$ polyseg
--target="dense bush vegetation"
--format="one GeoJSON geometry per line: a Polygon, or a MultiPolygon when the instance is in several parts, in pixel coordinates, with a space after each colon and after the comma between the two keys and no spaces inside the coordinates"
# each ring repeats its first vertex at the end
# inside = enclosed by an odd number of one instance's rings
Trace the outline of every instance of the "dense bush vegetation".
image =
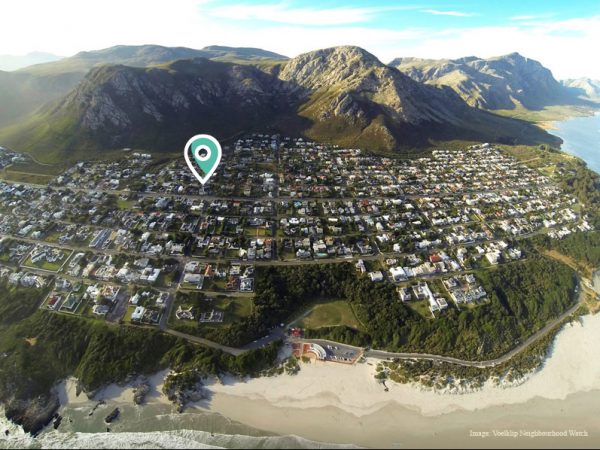
{"type": "Polygon", "coordinates": [[[0,402],[12,397],[27,399],[47,393],[55,383],[70,375],[76,375],[86,390],[94,390],[108,383],[124,380],[128,375],[153,372],[166,365],[180,370],[194,368],[206,375],[228,372],[239,375],[255,374],[271,366],[275,361],[279,343],[235,357],[217,350],[197,346],[154,330],[113,326],[100,322],[40,311],[29,318],[5,330],[0,341],[0,402]]]}
{"type": "Polygon", "coordinates": [[[593,232],[580,232],[571,234],[564,238],[559,240],[550,238],[546,236],[537,236],[533,241],[533,243],[547,249],[555,250],[575,260],[575,261],[594,268],[600,267],[600,232],[595,231],[593,232]]]}
{"type": "Polygon", "coordinates": [[[345,286],[354,284],[355,279],[355,271],[351,264],[330,264],[326,265],[307,265],[284,267],[278,267],[270,266],[257,268],[254,306],[252,315],[230,326],[213,330],[208,337],[224,344],[232,346],[242,346],[255,339],[264,336],[269,333],[269,329],[289,320],[296,314],[302,311],[303,306],[318,299],[334,298],[344,295],[345,286]]]}
{"type": "Polygon", "coordinates": [[[0,325],[7,325],[18,321],[30,316],[40,305],[44,296],[48,291],[47,289],[27,288],[10,285],[5,278],[0,281],[0,325]]]}
{"type": "Polygon", "coordinates": [[[561,180],[560,185],[565,191],[576,196],[580,202],[586,206],[586,211],[590,214],[593,224],[596,228],[600,227],[600,175],[587,168],[583,162],[576,162],[574,168],[567,173],[561,180]]]}
{"type": "MultiPolygon", "coordinates": [[[[221,329],[221,341],[234,345],[241,345],[268,333],[269,329],[304,311],[311,301],[327,298],[345,298],[350,302],[365,330],[359,331],[345,327],[325,328],[311,331],[312,335],[352,344],[400,351],[423,352],[451,355],[467,359],[486,359],[499,356],[533,333],[572,304],[576,279],[573,271],[565,265],[543,257],[506,265],[477,274],[490,297],[490,302],[476,308],[459,310],[452,306],[436,320],[427,320],[400,301],[393,285],[385,283],[375,284],[363,277],[357,277],[351,264],[340,264],[258,268],[255,304],[252,315],[221,329]]],[[[14,396],[26,399],[45,393],[58,381],[72,374],[76,375],[87,390],[94,390],[107,383],[124,380],[128,375],[151,372],[168,365],[179,371],[194,370],[203,374],[217,374],[227,372],[239,375],[258,374],[272,366],[276,359],[279,342],[235,357],[217,350],[197,346],[155,330],[110,325],[100,321],[38,311],[29,317],[4,329],[0,337],[0,402],[14,396]]],[[[37,291],[37,296],[21,300],[26,306],[12,318],[19,319],[37,307],[44,293],[37,291]]]]}
{"type": "Polygon", "coordinates": [[[490,298],[488,303],[472,309],[457,310],[453,304],[436,320],[427,320],[400,301],[393,285],[385,283],[375,284],[363,277],[357,277],[351,264],[333,264],[316,267],[311,265],[278,268],[272,267],[258,269],[254,315],[220,330],[212,337],[229,345],[240,346],[269,333],[269,328],[279,324],[302,312],[309,302],[322,298],[344,298],[351,302],[359,320],[366,328],[362,332],[345,326],[307,330],[307,337],[320,337],[355,345],[398,351],[421,352],[449,355],[467,359],[490,359],[505,353],[566,310],[574,302],[575,274],[569,267],[552,260],[539,256],[526,261],[500,266],[492,270],[482,270],[477,274],[490,298]]]}
{"type": "Polygon", "coordinates": [[[501,266],[493,270],[481,271],[478,275],[490,298],[490,302],[477,308],[457,310],[453,305],[436,320],[426,320],[400,301],[394,287],[389,284],[375,284],[364,278],[357,278],[350,264],[328,265],[321,273],[308,266],[280,269],[270,268],[257,284],[257,314],[235,326],[245,332],[235,336],[242,343],[266,333],[265,326],[271,326],[299,312],[307,301],[320,297],[343,297],[352,303],[359,319],[366,327],[365,333],[342,326],[308,331],[308,337],[321,337],[356,345],[400,351],[423,352],[450,355],[468,359],[492,358],[501,355],[542,327],[549,320],[558,316],[572,304],[576,278],[574,272],[566,266],[543,257],[501,266]]]}

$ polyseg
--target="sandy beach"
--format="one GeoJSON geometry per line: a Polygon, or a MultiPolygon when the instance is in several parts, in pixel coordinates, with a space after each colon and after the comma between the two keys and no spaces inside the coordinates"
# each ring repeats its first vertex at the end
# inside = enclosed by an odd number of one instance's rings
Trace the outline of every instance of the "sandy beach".
{"type": "MultiPolygon", "coordinates": [[[[123,385],[117,384],[111,384],[101,389],[95,393],[91,401],[85,393],[77,394],[77,378],[71,377],[58,384],[55,388],[58,394],[61,405],[73,407],[88,405],[92,402],[96,402],[102,400],[108,400],[115,403],[130,404],[134,404],[134,388],[133,383],[128,383],[123,385]]],[[[147,378],[147,382],[151,389],[145,397],[145,404],[171,404],[162,391],[164,380],[170,370],[164,370],[158,372],[147,378]]]]}
{"type": "MultiPolygon", "coordinates": [[[[600,442],[600,422],[597,418],[600,410],[600,315],[583,317],[582,322],[568,325],[558,335],[553,350],[544,367],[520,385],[502,388],[488,384],[481,390],[460,394],[440,393],[410,385],[401,385],[388,382],[389,393],[373,378],[376,361],[350,366],[332,363],[303,364],[298,375],[255,379],[211,385],[210,389],[215,393],[208,407],[230,418],[260,429],[287,434],[299,434],[308,438],[328,442],[351,443],[367,446],[390,446],[403,445],[434,447],[440,444],[440,436],[458,446],[478,446],[477,438],[469,436],[471,431],[516,430],[560,430],[569,428],[587,432],[589,436],[571,437],[578,446],[598,446],[600,442]]],[[[518,438],[521,445],[561,446],[559,438],[518,438]]],[[[507,445],[504,438],[494,438],[498,446],[507,445]]]]}
{"type": "Polygon", "coordinates": [[[302,363],[299,374],[244,380],[226,378],[222,384],[215,380],[208,381],[210,399],[195,404],[180,415],[161,392],[166,370],[147,378],[151,388],[144,406],[133,406],[133,386],[111,385],[97,392],[92,401],[84,394],[76,396],[76,379],[67,379],[57,387],[63,406],[60,411],[66,418],[58,431],[47,429],[34,441],[11,428],[11,439],[0,438],[0,448],[30,446],[55,447],[66,442],[75,447],[111,447],[177,448],[258,446],[268,448],[312,448],[323,443],[327,448],[333,445],[394,448],[411,447],[504,447],[508,446],[553,448],[571,446],[594,448],[600,446],[600,313],[565,326],[557,337],[551,354],[543,367],[518,386],[500,387],[488,384],[478,391],[458,393],[436,392],[412,385],[402,385],[387,381],[388,392],[373,378],[376,360],[352,366],[333,363],[302,363]],[[122,417],[105,434],[104,416],[117,405],[122,409],[122,417]],[[100,399],[106,401],[91,418],[87,414],[100,399]],[[537,432],[554,433],[555,436],[531,436],[537,432]]]}
{"type": "Polygon", "coordinates": [[[600,389],[600,350],[597,344],[600,340],[600,315],[583,317],[581,321],[566,325],[557,338],[551,354],[542,369],[530,375],[528,379],[518,386],[498,387],[489,382],[480,391],[460,393],[441,393],[409,384],[398,384],[388,381],[389,392],[385,392],[383,386],[374,379],[377,360],[370,360],[366,363],[351,366],[329,362],[302,363],[300,372],[294,376],[267,377],[252,379],[242,382],[230,380],[224,384],[214,383],[209,388],[216,393],[263,400],[281,407],[294,408],[315,408],[327,406],[334,406],[356,416],[364,416],[380,409],[387,404],[397,404],[414,409],[425,416],[439,415],[460,409],[474,411],[497,405],[506,405],[524,402],[537,397],[561,400],[573,393],[600,389]]]}

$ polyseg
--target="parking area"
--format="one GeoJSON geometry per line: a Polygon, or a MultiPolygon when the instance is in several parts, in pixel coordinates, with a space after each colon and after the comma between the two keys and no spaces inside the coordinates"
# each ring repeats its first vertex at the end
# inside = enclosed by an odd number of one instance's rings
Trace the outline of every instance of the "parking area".
{"type": "Polygon", "coordinates": [[[339,362],[352,364],[359,358],[363,351],[355,348],[339,344],[325,344],[324,347],[327,353],[327,359],[335,362],[339,362]]]}
{"type": "Polygon", "coordinates": [[[295,340],[293,346],[296,356],[316,357],[317,360],[336,362],[347,364],[353,364],[364,354],[362,349],[337,343],[320,340],[295,340]]]}

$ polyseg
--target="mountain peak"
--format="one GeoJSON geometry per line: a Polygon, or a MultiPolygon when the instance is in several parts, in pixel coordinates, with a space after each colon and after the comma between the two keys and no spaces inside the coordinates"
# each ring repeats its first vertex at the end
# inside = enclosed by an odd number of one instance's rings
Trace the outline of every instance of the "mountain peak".
{"type": "Polygon", "coordinates": [[[337,46],[313,51],[302,54],[297,57],[298,58],[302,57],[307,58],[311,57],[316,58],[324,57],[329,58],[357,58],[367,60],[372,62],[375,61],[381,64],[381,62],[372,54],[366,50],[360,47],[351,45],[345,45],[341,46],[337,46]]]}
{"type": "MultiPolygon", "coordinates": [[[[236,52],[248,61],[247,50],[213,46],[202,50],[172,49],[156,46],[119,47],[99,51],[101,59],[74,58],[66,68],[72,69],[74,60],[87,68],[87,74],[77,87],[61,100],[46,106],[28,121],[0,136],[8,144],[29,151],[52,148],[55,157],[80,156],[82,152],[129,147],[163,151],[179,147],[182,136],[192,135],[199,127],[218,137],[260,130],[304,135],[312,139],[380,151],[429,145],[432,140],[458,139],[497,142],[546,142],[553,138],[535,127],[470,108],[453,90],[417,82],[394,68],[385,65],[365,49],[354,46],[333,47],[302,54],[281,64],[275,64],[276,70],[263,71],[261,65],[236,61],[236,52]],[[187,58],[171,58],[179,52],[190,52],[187,58]],[[62,136],[72,136],[67,142],[62,136]]],[[[455,63],[448,60],[443,64],[451,68],[455,63]]]]}
{"type": "Polygon", "coordinates": [[[285,80],[292,81],[303,87],[315,90],[325,86],[330,87],[338,83],[350,83],[354,80],[360,80],[367,72],[375,70],[391,70],[373,55],[360,47],[352,46],[338,46],[304,53],[289,60],[281,70],[280,77],[285,80]]]}
{"type": "Polygon", "coordinates": [[[397,58],[392,65],[417,81],[437,85],[449,86],[471,105],[490,110],[513,109],[520,105],[528,109],[538,110],[549,104],[564,101],[566,94],[565,89],[555,80],[550,71],[537,61],[526,57],[517,52],[490,58],[469,57],[450,60],[421,60],[397,58]]]}
{"type": "Polygon", "coordinates": [[[289,59],[288,57],[277,53],[258,48],[248,47],[232,47],[216,45],[211,45],[203,48],[202,51],[209,53],[214,57],[221,57],[228,56],[241,58],[245,57],[251,59],[266,59],[285,60],[289,59]]]}
{"type": "Polygon", "coordinates": [[[525,57],[518,52],[514,51],[516,52],[512,52],[506,55],[503,56],[507,58],[522,59],[527,59],[529,58],[525,57]]]}

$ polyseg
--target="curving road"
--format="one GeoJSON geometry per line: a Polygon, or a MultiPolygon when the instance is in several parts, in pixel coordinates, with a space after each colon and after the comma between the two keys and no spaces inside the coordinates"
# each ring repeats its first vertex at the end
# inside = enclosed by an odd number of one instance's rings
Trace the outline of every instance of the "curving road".
{"type": "MultiPolygon", "coordinates": [[[[577,290],[579,294],[577,302],[558,317],[550,322],[516,347],[498,358],[490,360],[472,361],[453,357],[420,353],[398,353],[379,350],[364,350],[364,356],[377,359],[429,360],[454,364],[464,366],[482,368],[487,368],[496,366],[506,362],[529,347],[533,344],[549,334],[553,329],[574,313],[583,303],[585,299],[585,293],[581,286],[578,282],[577,290]]],[[[201,345],[212,347],[237,356],[251,349],[261,347],[274,340],[281,339],[285,336],[282,329],[278,328],[269,335],[250,344],[243,348],[234,348],[225,346],[209,340],[178,332],[171,329],[162,329],[167,333],[201,345]]],[[[363,348],[324,339],[290,339],[291,342],[311,342],[323,345],[333,345],[363,352],[363,348]]]]}
{"type": "MultiPolygon", "coordinates": [[[[546,325],[516,347],[498,358],[490,360],[476,361],[465,360],[453,357],[419,353],[398,353],[379,350],[368,350],[364,352],[364,356],[379,359],[429,360],[454,364],[464,366],[482,368],[493,367],[506,362],[539,340],[547,335],[558,325],[574,313],[583,303],[585,299],[585,293],[580,287],[582,283],[578,283],[577,290],[579,293],[577,302],[557,318],[547,323],[546,325]]],[[[352,348],[358,350],[363,349],[345,344],[319,339],[309,340],[305,338],[304,342],[325,343],[352,348]]]]}

